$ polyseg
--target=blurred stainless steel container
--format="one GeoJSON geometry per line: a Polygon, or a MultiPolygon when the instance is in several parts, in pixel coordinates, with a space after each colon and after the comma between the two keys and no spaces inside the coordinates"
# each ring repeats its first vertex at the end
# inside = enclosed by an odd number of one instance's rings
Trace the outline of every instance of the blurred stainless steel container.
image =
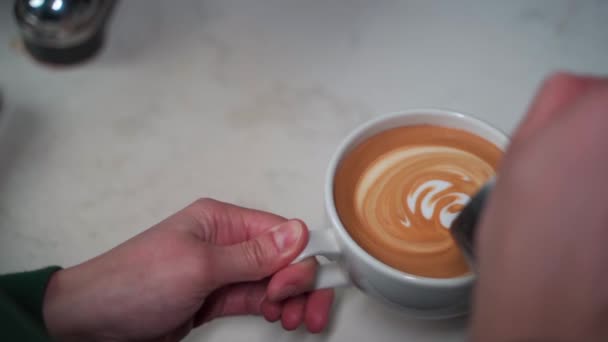
{"type": "Polygon", "coordinates": [[[92,56],[99,50],[103,43],[105,26],[116,0],[16,0],[14,8],[14,14],[23,39],[24,44],[28,52],[35,58],[44,62],[63,64],[77,63],[92,56]]]}

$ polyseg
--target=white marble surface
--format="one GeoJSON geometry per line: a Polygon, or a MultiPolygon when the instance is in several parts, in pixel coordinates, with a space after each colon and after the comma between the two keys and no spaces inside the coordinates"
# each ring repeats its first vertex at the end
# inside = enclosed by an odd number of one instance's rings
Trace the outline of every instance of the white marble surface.
{"type": "MultiPolygon", "coordinates": [[[[311,227],[327,226],[322,204],[323,177],[327,163],[339,140],[356,125],[383,112],[422,106],[445,107],[475,114],[511,132],[541,79],[556,68],[583,72],[608,73],[608,0],[505,1],[225,0],[166,1],[134,0],[121,2],[111,24],[107,45],[99,57],[86,65],[65,69],[50,68],[31,61],[20,49],[8,0],[0,3],[0,90],[3,100],[0,140],[0,273],[52,264],[70,265],[100,253],[148,227],[199,196],[209,196],[305,219],[311,227]]],[[[255,317],[217,321],[195,332],[187,341],[464,341],[466,319],[432,322],[410,321],[353,290],[346,290],[335,307],[331,329],[324,335],[310,336],[302,331],[288,333],[255,317]]]]}

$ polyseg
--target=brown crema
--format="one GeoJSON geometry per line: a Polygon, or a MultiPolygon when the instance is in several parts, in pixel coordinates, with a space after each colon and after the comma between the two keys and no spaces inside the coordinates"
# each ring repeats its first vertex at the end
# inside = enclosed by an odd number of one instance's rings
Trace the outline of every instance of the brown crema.
{"type": "Polygon", "coordinates": [[[337,169],[334,180],[334,198],[337,211],[341,221],[353,239],[370,254],[384,263],[406,273],[433,278],[450,278],[467,274],[469,269],[464,258],[452,239],[448,229],[452,221],[479,187],[493,176],[503,152],[489,141],[462,130],[430,125],[419,125],[394,128],[372,136],[346,154],[337,169]]]}

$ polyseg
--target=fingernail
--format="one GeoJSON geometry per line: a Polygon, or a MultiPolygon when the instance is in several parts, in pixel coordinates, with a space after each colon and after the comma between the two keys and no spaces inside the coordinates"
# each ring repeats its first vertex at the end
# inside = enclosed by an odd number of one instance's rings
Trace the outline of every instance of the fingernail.
{"type": "Polygon", "coordinates": [[[287,251],[299,240],[302,235],[303,231],[303,227],[301,222],[296,220],[290,220],[280,225],[273,234],[273,238],[276,245],[279,251],[283,252],[287,251]]]}

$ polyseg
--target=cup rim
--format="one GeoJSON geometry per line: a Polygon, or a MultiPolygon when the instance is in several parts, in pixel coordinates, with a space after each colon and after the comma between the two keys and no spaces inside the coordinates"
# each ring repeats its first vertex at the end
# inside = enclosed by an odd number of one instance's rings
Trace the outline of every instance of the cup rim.
{"type": "Polygon", "coordinates": [[[333,193],[335,172],[345,153],[352,145],[354,140],[371,128],[385,121],[397,118],[425,114],[437,115],[461,119],[467,121],[473,122],[487,130],[500,142],[497,146],[504,152],[509,142],[509,137],[506,133],[483,120],[472,115],[448,109],[428,108],[415,108],[406,110],[391,112],[381,115],[358,126],[341,141],[329,164],[326,175],[325,188],[326,210],[335,230],[346,244],[348,248],[362,258],[366,264],[394,279],[420,285],[440,288],[465,286],[471,284],[477,276],[473,273],[451,278],[433,278],[416,275],[399,270],[380,261],[357,244],[347,231],[341,221],[337,212],[333,193]]]}

